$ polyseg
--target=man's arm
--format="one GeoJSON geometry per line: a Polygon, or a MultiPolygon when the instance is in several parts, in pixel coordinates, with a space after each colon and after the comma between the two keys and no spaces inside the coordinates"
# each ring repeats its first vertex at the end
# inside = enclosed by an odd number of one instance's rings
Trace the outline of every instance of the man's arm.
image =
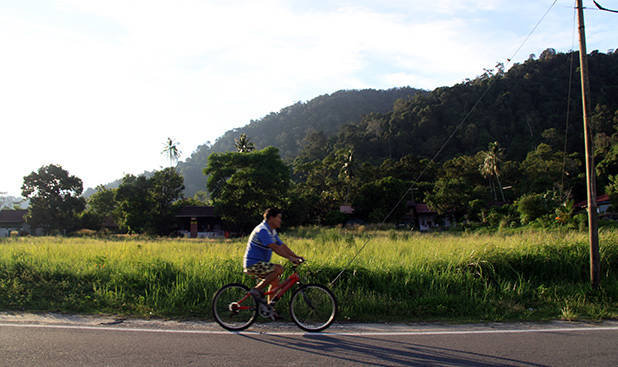
{"type": "Polygon", "coordinates": [[[275,253],[295,263],[300,259],[301,259],[301,257],[297,255],[286,245],[284,243],[280,244],[273,243],[268,246],[268,247],[272,249],[275,253]]]}

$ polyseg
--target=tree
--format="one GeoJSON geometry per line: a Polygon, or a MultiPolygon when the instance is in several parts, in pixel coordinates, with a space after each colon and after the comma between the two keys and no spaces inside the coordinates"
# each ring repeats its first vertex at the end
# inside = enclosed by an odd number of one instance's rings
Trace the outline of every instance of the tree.
{"type": "Polygon", "coordinates": [[[516,202],[517,207],[517,211],[519,212],[522,224],[526,224],[531,222],[538,218],[551,212],[555,208],[549,207],[547,202],[546,195],[540,194],[531,193],[525,194],[516,202]]]}
{"type": "Polygon", "coordinates": [[[406,213],[406,200],[403,200],[396,208],[392,208],[402,197],[408,191],[409,183],[399,179],[391,177],[387,177],[368,183],[362,186],[355,202],[354,201],[355,214],[373,223],[379,223],[385,220],[388,222],[396,222],[406,213]]]}
{"type": "Polygon", "coordinates": [[[24,182],[22,186],[22,195],[30,199],[30,206],[25,220],[33,228],[40,228],[47,232],[64,232],[76,229],[78,224],[77,216],[85,208],[85,200],[80,197],[83,190],[83,184],[81,179],[71,175],[59,165],[51,165],[44,166],[24,177],[24,182]]]}
{"type": "MultiPolygon", "coordinates": [[[[556,186],[559,186],[562,181],[563,174],[572,180],[575,178],[575,174],[578,170],[580,163],[576,158],[576,154],[572,154],[565,157],[562,152],[554,152],[549,145],[541,142],[536,149],[528,153],[525,160],[521,164],[521,169],[524,175],[525,179],[522,183],[523,188],[520,192],[530,192],[541,193],[552,189],[556,186]]],[[[567,192],[566,188],[560,187],[561,190],[567,192]]]]}
{"type": "Polygon", "coordinates": [[[170,166],[174,166],[174,163],[177,163],[179,158],[181,154],[179,147],[180,144],[176,141],[175,142],[172,138],[168,137],[164,148],[161,153],[166,155],[169,160],[170,164],[170,166]]]}
{"type": "Polygon", "coordinates": [[[153,205],[150,193],[150,181],[144,176],[136,176],[128,174],[124,177],[116,192],[116,200],[118,204],[119,218],[119,224],[122,230],[132,233],[141,233],[153,230],[151,215],[153,205]]]}
{"type": "Polygon", "coordinates": [[[153,220],[153,227],[158,234],[168,234],[173,230],[176,208],[173,204],[178,200],[182,199],[184,187],[183,182],[183,177],[178,174],[174,168],[170,167],[154,173],[150,180],[150,188],[153,207],[151,213],[153,220]]]}
{"type": "Polygon", "coordinates": [[[492,179],[495,179],[498,187],[500,191],[502,202],[506,201],[505,200],[501,182],[500,179],[500,171],[499,164],[502,160],[503,153],[503,149],[499,147],[498,141],[490,143],[489,142],[488,151],[482,153],[483,157],[483,162],[480,167],[481,174],[490,181],[490,186],[494,196],[494,200],[497,200],[497,196],[495,187],[492,179]]]}
{"type": "Polygon", "coordinates": [[[102,185],[96,186],[96,192],[89,197],[87,201],[86,209],[83,215],[83,219],[88,222],[87,228],[98,229],[102,228],[106,221],[110,220],[115,222],[117,213],[117,203],[115,197],[117,189],[108,189],[102,185]]]}
{"type": "Polygon", "coordinates": [[[472,201],[472,196],[470,192],[470,187],[463,178],[455,178],[441,177],[436,182],[433,192],[427,194],[426,200],[428,205],[440,214],[451,214],[458,218],[464,215],[468,208],[468,203],[472,201]]]}
{"type": "Polygon", "coordinates": [[[255,146],[254,146],[253,142],[251,142],[245,133],[243,133],[238,137],[240,138],[234,139],[236,150],[241,153],[245,153],[250,152],[255,150],[255,146]]]}
{"type": "Polygon", "coordinates": [[[156,171],[151,177],[126,175],[116,191],[115,199],[118,207],[119,226],[130,233],[170,234],[173,229],[176,206],[173,204],[182,198],[183,178],[176,172],[175,168],[169,167],[160,171],[156,171]]]}
{"type": "Polygon", "coordinates": [[[618,175],[610,175],[609,178],[609,183],[605,188],[605,190],[609,197],[614,210],[618,210],[618,175]]]}
{"type": "Polygon", "coordinates": [[[234,152],[226,153],[215,153],[210,156],[207,167],[203,173],[209,176],[207,186],[212,198],[215,208],[227,226],[232,230],[242,232],[250,230],[260,219],[261,214],[267,207],[284,207],[290,183],[290,175],[289,168],[284,164],[279,155],[278,149],[270,146],[262,150],[243,153],[234,152]]]}

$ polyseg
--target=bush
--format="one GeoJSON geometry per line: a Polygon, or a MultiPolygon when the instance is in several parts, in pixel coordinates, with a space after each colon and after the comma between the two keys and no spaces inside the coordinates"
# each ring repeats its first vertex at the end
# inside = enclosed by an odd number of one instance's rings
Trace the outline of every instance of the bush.
{"type": "Polygon", "coordinates": [[[542,194],[524,194],[516,203],[522,224],[527,224],[533,221],[547,213],[547,209],[545,204],[545,200],[542,194]]]}
{"type": "Polygon", "coordinates": [[[337,210],[335,210],[327,213],[323,219],[323,225],[333,225],[342,224],[346,222],[349,218],[349,215],[342,213],[337,210]]]}
{"type": "Polygon", "coordinates": [[[519,224],[519,217],[518,212],[515,206],[510,204],[506,204],[499,207],[495,207],[491,208],[487,217],[487,221],[490,226],[503,228],[506,227],[513,227],[519,224]]]}

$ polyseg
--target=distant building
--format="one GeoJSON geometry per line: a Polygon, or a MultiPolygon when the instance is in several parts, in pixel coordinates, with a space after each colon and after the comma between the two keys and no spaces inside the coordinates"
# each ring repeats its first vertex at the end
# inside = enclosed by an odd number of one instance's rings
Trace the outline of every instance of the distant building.
{"type": "Polygon", "coordinates": [[[350,205],[352,204],[344,204],[340,206],[340,212],[346,214],[354,214],[354,208],[350,205]]]}
{"type": "Polygon", "coordinates": [[[221,218],[215,214],[214,207],[210,206],[185,206],[180,209],[176,215],[176,220],[178,227],[178,231],[183,237],[190,238],[217,238],[224,237],[225,233],[222,228],[221,218]]]}
{"type": "Polygon", "coordinates": [[[423,203],[413,204],[412,210],[414,214],[418,228],[421,232],[430,230],[437,226],[437,213],[429,208],[426,204],[423,203]]]}
{"type": "Polygon", "coordinates": [[[447,215],[439,216],[437,212],[432,209],[425,203],[415,203],[411,201],[407,201],[407,206],[409,209],[408,213],[404,216],[405,220],[411,224],[417,229],[422,232],[443,228],[447,228],[451,227],[453,223],[451,217],[447,215]]]}
{"type": "Polygon", "coordinates": [[[16,210],[0,210],[0,237],[8,237],[12,231],[16,231],[20,233],[29,232],[30,228],[26,223],[24,217],[27,213],[27,210],[21,209],[16,210]]]}
{"type": "MultiPolygon", "coordinates": [[[[615,208],[613,208],[608,194],[604,194],[596,197],[597,210],[597,214],[601,217],[615,217],[615,208]]],[[[582,201],[574,205],[577,207],[585,210],[588,204],[586,199],[586,201],[582,201]]]]}

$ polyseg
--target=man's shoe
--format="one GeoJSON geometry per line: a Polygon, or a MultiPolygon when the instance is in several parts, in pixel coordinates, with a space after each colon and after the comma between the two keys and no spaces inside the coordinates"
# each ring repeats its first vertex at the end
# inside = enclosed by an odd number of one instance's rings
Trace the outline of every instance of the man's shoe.
{"type": "Polygon", "coordinates": [[[249,294],[250,294],[260,303],[266,303],[265,301],[263,292],[256,288],[252,288],[249,290],[249,294]]]}
{"type": "Polygon", "coordinates": [[[273,320],[271,321],[276,321],[281,319],[281,318],[275,310],[273,309],[271,314],[270,317],[273,320]]]}

